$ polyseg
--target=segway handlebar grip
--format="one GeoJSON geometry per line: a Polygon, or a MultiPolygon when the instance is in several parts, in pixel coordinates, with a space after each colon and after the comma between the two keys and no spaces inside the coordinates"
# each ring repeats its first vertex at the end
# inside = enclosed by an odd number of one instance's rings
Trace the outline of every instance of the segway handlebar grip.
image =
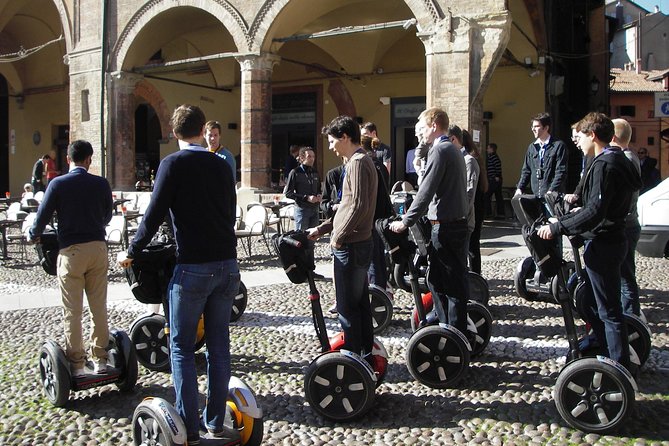
{"type": "Polygon", "coordinates": [[[288,236],[285,236],[283,239],[286,243],[292,246],[297,248],[301,248],[302,247],[302,243],[299,241],[292,238],[288,236]]]}

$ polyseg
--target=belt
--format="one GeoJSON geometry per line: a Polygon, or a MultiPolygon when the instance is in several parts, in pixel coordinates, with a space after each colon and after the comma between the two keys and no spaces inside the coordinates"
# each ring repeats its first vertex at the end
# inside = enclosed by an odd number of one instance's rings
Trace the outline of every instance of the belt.
{"type": "Polygon", "coordinates": [[[430,220],[428,221],[432,224],[431,225],[449,224],[465,222],[466,218],[463,217],[461,218],[449,221],[443,220],[430,220]]]}

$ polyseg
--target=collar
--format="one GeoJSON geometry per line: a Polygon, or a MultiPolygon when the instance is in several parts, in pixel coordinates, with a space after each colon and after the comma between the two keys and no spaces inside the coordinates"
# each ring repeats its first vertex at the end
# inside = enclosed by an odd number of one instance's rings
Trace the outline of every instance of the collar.
{"type": "Polygon", "coordinates": [[[209,150],[199,145],[190,143],[182,140],[178,140],[179,148],[181,150],[202,151],[208,152],[209,150]]]}
{"type": "Polygon", "coordinates": [[[549,144],[551,138],[550,133],[547,138],[548,139],[542,140],[539,138],[536,139],[534,143],[540,146],[544,145],[544,146],[549,144]]]}
{"type": "Polygon", "coordinates": [[[76,167],[70,170],[69,173],[80,172],[86,173],[88,171],[82,166],[76,166],[76,167]]]}

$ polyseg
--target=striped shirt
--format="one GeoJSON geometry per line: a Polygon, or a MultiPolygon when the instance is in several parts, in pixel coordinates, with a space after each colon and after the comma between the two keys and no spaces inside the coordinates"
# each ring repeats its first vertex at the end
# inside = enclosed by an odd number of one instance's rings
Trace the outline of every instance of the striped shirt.
{"type": "Polygon", "coordinates": [[[499,157],[496,153],[487,153],[487,175],[489,179],[494,179],[497,177],[502,178],[502,168],[501,161],[499,157]]]}

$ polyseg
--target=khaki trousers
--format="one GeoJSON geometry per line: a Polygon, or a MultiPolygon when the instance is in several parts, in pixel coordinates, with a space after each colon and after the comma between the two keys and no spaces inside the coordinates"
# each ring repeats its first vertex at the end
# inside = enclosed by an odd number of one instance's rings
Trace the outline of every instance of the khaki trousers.
{"type": "Polygon", "coordinates": [[[64,332],[66,340],[65,353],[69,361],[76,367],[82,367],[86,360],[83,338],[82,322],[83,308],[83,294],[85,290],[91,315],[92,324],[91,347],[92,356],[97,359],[106,359],[109,340],[109,331],[107,317],[107,307],[108,261],[106,244],[102,240],[84,243],[76,244],[60,250],[57,263],[57,271],[63,306],[64,332]]]}

